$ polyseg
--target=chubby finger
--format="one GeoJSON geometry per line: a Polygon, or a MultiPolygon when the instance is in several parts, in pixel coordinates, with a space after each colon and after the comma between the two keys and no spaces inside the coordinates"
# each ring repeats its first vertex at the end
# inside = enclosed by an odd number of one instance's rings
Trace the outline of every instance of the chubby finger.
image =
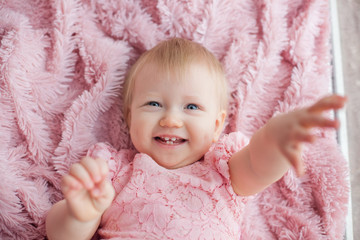
{"type": "Polygon", "coordinates": [[[84,168],[85,168],[92,179],[94,183],[100,182],[102,179],[101,167],[99,161],[90,157],[85,157],[81,159],[81,163],[84,168]]]}
{"type": "Polygon", "coordinates": [[[111,183],[107,181],[103,181],[95,188],[90,193],[94,199],[96,199],[95,205],[94,206],[98,211],[102,212],[110,206],[115,196],[115,190],[111,183]]]}
{"type": "Polygon", "coordinates": [[[283,152],[284,155],[288,160],[291,166],[292,166],[296,173],[299,177],[304,175],[305,171],[305,168],[303,163],[301,159],[301,149],[300,151],[301,146],[299,145],[295,146],[290,146],[286,148],[283,152]]]}
{"type": "Polygon", "coordinates": [[[72,193],[79,190],[83,187],[82,183],[80,183],[77,179],[70,175],[66,175],[62,177],[61,187],[62,193],[63,193],[65,197],[69,197],[72,193]]]}
{"type": "Polygon", "coordinates": [[[339,126],[339,121],[337,120],[329,119],[325,117],[320,114],[310,114],[300,120],[300,125],[306,128],[319,127],[338,128],[339,126]]]}
{"type": "Polygon", "coordinates": [[[303,142],[307,142],[311,143],[314,142],[316,137],[308,130],[303,128],[299,127],[294,134],[294,137],[296,141],[303,142]]]}
{"type": "Polygon", "coordinates": [[[299,164],[298,164],[295,166],[294,167],[296,173],[298,177],[300,177],[304,175],[305,173],[305,167],[302,161],[300,161],[299,164]]]}
{"type": "Polygon", "coordinates": [[[90,175],[86,169],[83,165],[79,163],[74,163],[70,168],[69,175],[70,175],[75,178],[81,183],[83,184],[83,185],[86,189],[90,189],[94,187],[94,183],[90,175]]]}
{"type": "Polygon", "coordinates": [[[114,191],[112,186],[111,183],[106,180],[104,180],[97,184],[96,185],[91,191],[90,194],[91,192],[92,197],[96,198],[103,197],[107,198],[112,196],[114,191]]]}
{"type": "Polygon", "coordinates": [[[321,99],[313,105],[308,108],[308,111],[311,112],[320,112],[334,109],[335,110],[342,108],[345,104],[347,100],[347,98],[342,96],[336,95],[331,95],[321,99]]]}
{"type": "Polygon", "coordinates": [[[107,161],[104,161],[106,160],[100,158],[96,158],[95,160],[99,168],[99,172],[101,176],[102,180],[103,179],[108,175],[109,169],[107,161]]]}
{"type": "Polygon", "coordinates": [[[101,167],[100,171],[102,171],[103,176],[100,182],[97,182],[94,187],[91,191],[90,194],[91,192],[92,197],[96,198],[103,197],[108,195],[109,189],[113,191],[113,187],[112,185],[106,178],[108,171],[108,167],[106,162],[101,159],[96,159],[100,161],[97,163],[101,164],[99,166],[101,167]]]}

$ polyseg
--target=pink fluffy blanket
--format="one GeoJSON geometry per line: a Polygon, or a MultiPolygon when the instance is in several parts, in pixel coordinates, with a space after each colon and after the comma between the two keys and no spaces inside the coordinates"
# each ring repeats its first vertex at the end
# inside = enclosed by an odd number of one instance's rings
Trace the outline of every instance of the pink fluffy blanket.
{"type": "MultiPolygon", "coordinates": [[[[330,26],[328,1],[318,0],[253,0],[231,1],[204,0],[184,1],[162,0],[155,1],[115,0],[13,0],[0,2],[0,177],[0,239],[42,239],[45,233],[44,219],[51,205],[62,197],[59,188],[61,175],[86,152],[91,145],[100,141],[107,141],[117,148],[127,148],[131,146],[121,110],[121,89],[126,71],[140,54],[162,40],[177,36],[197,41],[212,51],[222,62],[227,74],[231,95],[228,120],[225,132],[240,130],[249,137],[272,116],[308,104],[329,92],[331,79],[330,26]]],[[[246,216],[242,227],[243,239],[341,239],[344,233],[345,219],[349,189],[347,165],[337,146],[335,132],[318,130],[318,142],[305,148],[303,158],[307,166],[307,174],[297,179],[291,170],[280,180],[255,197],[246,210],[246,216]]]]}

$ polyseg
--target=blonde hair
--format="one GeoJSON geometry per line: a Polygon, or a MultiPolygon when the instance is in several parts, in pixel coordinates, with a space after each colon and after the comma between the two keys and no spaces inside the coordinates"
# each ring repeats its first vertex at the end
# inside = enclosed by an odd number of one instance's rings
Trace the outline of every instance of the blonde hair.
{"type": "Polygon", "coordinates": [[[181,80],[188,67],[195,61],[200,61],[208,66],[210,71],[214,74],[218,84],[217,88],[220,98],[220,110],[227,110],[228,98],[227,87],[227,83],[223,69],[221,64],[218,60],[209,50],[197,43],[185,39],[175,38],[160,43],[153,48],[142,54],[129,71],[125,79],[125,84],[123,90],[124,114],[125,121],[128,121],[129,111],[129,106],[131,105],[133,88],[134,88],[136,76],[143,69],[146,64],[151,63],[156,65],[162,73],[173,74],[177,74],[177,79],[181,80]]]}

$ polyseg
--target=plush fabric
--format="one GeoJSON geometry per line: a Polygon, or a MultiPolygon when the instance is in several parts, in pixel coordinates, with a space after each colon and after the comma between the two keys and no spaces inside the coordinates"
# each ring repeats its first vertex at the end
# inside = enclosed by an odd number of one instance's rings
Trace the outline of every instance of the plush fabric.
{"type": "MultiPolygon", "coordinates": [[[[181,1],[163,0],[153,1],[109,0],[14,0],[0,1],[0,239],[41,239],[45,234],[44,222],[46,214],[52,204],[62,198],[59,187],[61,177],[94,143],[107,141],[117,149],[132,148],[122,113],[121,91],[125,73],[140,54],[162,40],[177,36],[193,40],[204,45],[218,57],[227,73],[231,96],[227,124],[224,132],[240,131],[249,137],[273,115],[307,105],[330,91],[331,69],[329,2],[321,0],[279,0],[275,1],[259,0],[226,1],[208,0],[181,1]]],[[[241,239],[341,239],[344,232],[346,209],[349,192],[348,167],[337,145],[335,131],[316,130],[319,140],[315,144],[306,146],[303,156],[307,169],[306,176],[297,179],[291,171],[251,201],[246,209],[241,239]]]]}

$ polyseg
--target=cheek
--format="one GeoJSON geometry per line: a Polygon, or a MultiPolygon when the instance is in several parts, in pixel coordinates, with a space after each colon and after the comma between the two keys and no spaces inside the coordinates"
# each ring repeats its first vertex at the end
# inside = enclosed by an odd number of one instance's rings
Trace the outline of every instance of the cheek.
{"type": "MultiPolygon", "coordinates": [[[[138,143],[138,142],[142,142],[138,140],[140,139],[140,135],[139,137],[139,131],[135,129],[139,129],[137,128],[131,127],[130,130],[130,134],[131,140],[135,148],[139,151],[141,150],[139,149],[140,147],[138,143]]],[[[134,126],[133,124],[132,126],[134,126]]]]}
{"type": "Polygon", "coordinates": [[[130,136],[133,143],[136,148],[140,151],[139,146],[143,141],[145,139],[146,125],[147,124],[144,124],[140,121],[136,120],[132,120],[131,122],[130,129],[130,136]]]}
{"type": "Polygon", "coordinates": [[[199,141],[207,144],[210,140],[211,142],[214,134],[215,128],[214,124],[207,122],[202,121],[201,123],[199,120],[198,124],[195,124],[193,125],[191,130],[195,138],[199,139],[199,141]]]}
{"type": "Polygon", "coordinates": [[[153,131],[156,126],[156,120],[153,116],[145,115],[138,114],[132,118],[129,131],[130,131],[130,136],[133,143],[137,150],[139,151],[143,150],[145,145],[150,143],[152,136],[153,131]]]}
{"type": "Polygon", "coordinates": [[[214,140],[216,133],[216,128],[217,130],[216,124],[216,120],[212,121],[209,121],[206,126],[207,128],[208,129],[204,130],[205,134],[204,133],[204,138],[209,142],[211,142],[211,145],[214,141],[214,140]]]}

